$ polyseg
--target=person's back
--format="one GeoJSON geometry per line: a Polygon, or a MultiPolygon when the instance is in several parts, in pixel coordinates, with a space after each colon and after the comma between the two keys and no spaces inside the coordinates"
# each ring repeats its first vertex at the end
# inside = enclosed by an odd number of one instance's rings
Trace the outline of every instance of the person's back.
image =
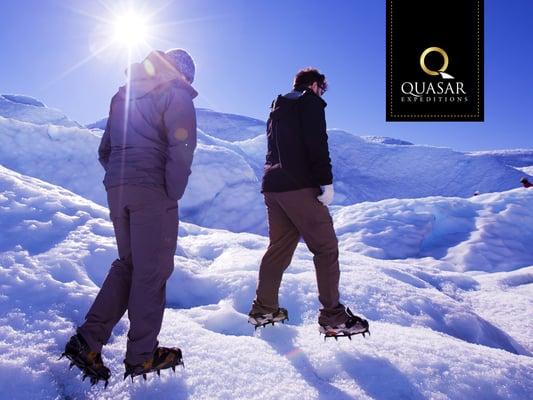
{"type": "Polygon", "coordinates": [[[261,261],[256,295],[249,313],[249,321],[255,328],[288,320],[288,310],[279,306],[278,295],[283,273],[290,264],[299,241],[302,237],[313,256],[316,272],[319,300],[323,307],[320,311],[318,320],[321,332],[328,337],[349,336],[368,332],[368,322],[355,315],[339,301],[339,281],[338,242],[327,206],[333,199],[333,177],[329,153],[324,109],[327,104],[321,98],[327,88],[326,77],[314,68],[299,70],[295,77],[293,91],[284,96],[278,96],[273,103],[267,126],[268,145],[262,189],[268,214],[269,246],[261,261]]]}
{"type": "Polygon", "coordinates": [[[193,60],[188,53],[179,48],[165,52],[153,51],[142,63],[131,66],[127,82],[112,99],[108,121],[99,149],[99,159],[106,171],[104,179],[111,219],[114,229],[119,257],[114,261],[100,290],[83,323],[65,346],[64,355],[87,375],[93,384],[103,379],[107,384],[111,371],[102,363],[101,350],[111,336],[113,328],[127,310],[130,322],[125,361],[125,377],[143,375],[182,364],[182,354],[179,348],[160,347],[157,339],[162,323],[166,294],[166,283],[173,271],[178,229],[178,204],[187,184],[196,143],[196,117],[192,100],[197,94],[192,85],[195,69],[193,60]]]}
{"type": "Polygon", "coordinates": [[[272,109],[267,124],[267,152],[262,187],[262,192],[281,192],[306,188],[318,188],[322,185],[331,184],[332,180],[331,167],[328,148],[324,112],[327,103],[310,90],[294,90],[283,96],[278,96],[272,105],[272,109]]]}
{"type": "Polygon", "coordinates": [[[133,185],[163,187],[167,185],[167,194],[176,201],[182,196],[190,171],[190,164],[196,144],[196,116],[192,100],[197,94],[190,84],[182,79],[176,71],[169,68],[155,55],[148,58],[151,67],[146,69],[147,61],[130,70],[130,84],[121,87],[112,99],[108,121],[102,142],[99,150],[100,160],[106,171],[104,182],[106,189],[122,185],[133,185]],[[151,68],[154,68],[154,73],[150,75],[151,68]],[[169,158],[172,163],[168,166],[169,158]]]}

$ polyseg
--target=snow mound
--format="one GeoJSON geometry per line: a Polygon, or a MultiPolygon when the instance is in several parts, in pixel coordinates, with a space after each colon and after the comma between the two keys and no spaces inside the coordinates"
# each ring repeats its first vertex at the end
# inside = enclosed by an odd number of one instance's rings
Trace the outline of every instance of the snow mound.
{"type": "Polygon", "coordinates": [[[0,116],[41,125],[51,124],[69,127],[82,127],[77,122],[70,119],[63,113],[56,109],[46,107],[43,103],[29,96],[4,94],[0,96],[0,116]]]}
{"type": "Polygon", "coordinates": [[[4,98],[4,99],[14,103],[17,103],[23,105],[28,105],[38,107],[47,107],[42,102],[30,96],[20,95],[5,94],[0,96],[4,98]]]}
{"type": "Polygon", "coordinates": [[[364,201],[376,201],[389,198],[413,198],[433,196],[451,196],[470,197],[477,191],[484,193],[508,190],[520,186],[519,180],[523,174],[512,167],[505,165],[496,158],[488,156],[482,157],[470,155],[447,148],[419,145],[408,145],[402,146],[368,142],[361,138],[339,130],[329,131],[329,142],[333,168],[335,189],[338,196],[335,204],[346,205],[364,201]]]}
{"type": "MultiPolygon", "coordinates": [[[[265,381],[277,383],[271,389],[253,394],[258,399],[363,399],[406,398],[412,399],[483,398],[523,399],[530,394],[533,375],[533,345],[524,323],[531,308],[532,266],[509,272],[471,274],[448,269],[450,263],[430,258],[391,261],[375,259],[345,249],[360,228],[354,226],[351,237],[346,226],[341,237],[341,290],[343,302],[370,320],[372,336],[366,340],[358,336],[354,341],[324,342],[317,334],[316,317],[319,306],[311,253],[300,243],[280,289],[280,303],[289,309],[290,323],[254,332],[246,318],[255,289],[258,265],[269,241],[264,237],[248,233],[235,233],[181,223],[174,272],[167,285],[168,299],[160,343],[182,347],[187,368],[175,374],[168,372],[133,385],[122,380],[124,354],[128,324],[125,318],[117,326],[102,354],[112,373],[109,389],[81,382],[75,370],[69,371],[65,360],[56,360],[76,325],[81,323],[116,253],[113,231],[105,209],[66,190],[0,167],[0,231],[9,233],[9,238],[2,237],[0,252],[0,384],[6,398],[168,398],[249,398],[249,387],[262,387],[265,381]]],[[[512,191],[492,200],[498,208],[521,203],[524,193],[512,191]]],[[[351,207],[366,207],[378,222],[387,219],[386,208],[367,203],[351,207]]],[[[403,224],[416,225],[420,219],[412,214],[403,224]]],[[[442,199],[440,209],[454,209],[454,198],[446,208],[442,199]]],[[[491,201],[480,197],[480,208],[491,201]]],[[[437,199],[426,199],[427,209],[437,199]]]]}
{"type": "MultiPolygon", "coordinates": [[[[196,108],[197,121],[197,125],[200,130],[215,138],[221,139],[228,142],[236,142],[249,139],[264,134],[266,126],[265,122],[260,120],[240,115],[216,112],[212,110],[204,108],[196,108]]],[[[107,121],[107,117],[86,126],[91,129],[105,129],[107,121]]]]}
{"type": "Polygon", "coordinates": [[[90,129],[94,129],[105,130],[108,118],[106,117],[107,118],[103,118],[93,123],[86,125],[86,128],[90,129]]]}
{"type": "Polygon", "coordinates": [[[381,136],[361,136],[363,139],[369,142],[385,144],[398,145],[413,145],[413,143],[399,139],[389,137],[381,136]]]}
{"type": "Polygon", "coordinates": [[[525,174],[532,176],[533,176],[533,166],[530,166],[526,167],[517,167],[516,169],[521,171],[525,174]]]}
{"type": "Polygon", "coordinates": [[[507,149],[503,150],[478,151],[466,153],[473,156],[482,157],[490,157],[495,158],[499,160],[504,164],[516,167],[529,167],[533,166],[533,149],[507,149]]]}
{"type": "MultiPolygon", "coordinates": [[[[33,176],[68,189],[101,205],[106,205],[106,194],[102,182],[105,173],[97,159],[97,151],[102,131],[52,125],[38,125],[0,117],[0,164],[24,174],[33,176]]],[[[189,185],[180,205],[180,214],[184,220],[199,223],[207,226],[232,228],[237,231],[257,231],[264,228],[264,212],[258,186],[256,174],[243,157],[243,152],[236,147],[228,148],[228,141],[221,146],[221,141],[199,132],[199,136],[209,143],[204,145],[201,139],[196,152],[189,185]],[[238,215],[244,205],[255,211],[246,218],[238,215]]]]}
{"type": "Polygon", "coordinates": [[[106,200],[105,191],[102,184],[104,172],[97,159],[97,151],[100,139],[99,135],[90,130],[56,125],[42,125],[0,117],[0,164],[15,171],[41,179],[68,189],[84,197],[104,205],[106,200]]]}
{"type": "Polygon", "coordinates": [[[244,116],[232,114],[216,112],[208,109],[199,108],[195,111],[197,112],[198,127],[203,131],[211,136],[230,142],[235,142],[250,139],[265,133],[266,123],[263,121],[244,116]]]}
{"type": "MultiPolygon", "coordinates": [[[[498,154],[470,154],[437,147],[401,144],[399,140],[381,137],[370,140],[339,130],[329,130],[329,138],[336,193],[334,204],[344,206],[366,201],[377,201],[390,198],[417,198],[431,196],[450,196],[469,197],[477,191],[484,193],[508,190],[520,186],[519,180],[525,173],[508,164],[512,161],[503,162],[498,154]]],[[[263,198],[260,189],[266,146],[265,123],[255,119],[198,108],[198,146],[193,165],[190,183],[180,204],[182,220],[208,227],[265,234],[267,230],[263,198]]],[[[97,150],[105,120],[89,125],[90,129],[73,126],[61,126],[61,122],[42,123],[42,112],[51,113],[48,108],[22,104],[38,102],[23,98],[16,102],[4,99],[4,103],[15,104],[19,114],[10,115],[9,108],[0,106],[0,163],[8,168],[64,187],[102,205],[107,203],[102,181],[104,173],[97,160],[97,150]]],[[[516,164],[526,162],[527,149],[508,156],[517,158],[516,164]]]]}
{"type": "Polygon", "coordinates": [[[373,203],[365,203],[339,208],[333,212],[334,222],[343,249],[353,251],[379,259],[401,259],[430,257],[451,263],[449,267],[459,271],[478,270],[490,272],[515,270],[533,264],[533,253],[529,250],[533,239],[533,209],[531,205],[533,201],[533,190],[520,188],[506,192],[487,194],[472,197],[468,199],[437,197],[401,200],[391,199],[373,203]]]}

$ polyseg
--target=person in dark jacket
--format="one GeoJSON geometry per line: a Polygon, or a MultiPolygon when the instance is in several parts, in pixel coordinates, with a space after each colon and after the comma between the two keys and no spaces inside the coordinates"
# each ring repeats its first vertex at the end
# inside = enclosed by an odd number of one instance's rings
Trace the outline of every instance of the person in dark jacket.
{"type": "Polygon", "coordinates": [[[127,310],[130,323],[125,361],[126,376],[135,376],[166,368],[174,367],[182,362],[181,349],[160,347],[157,340],[164,312],[166,283],[174,268],[173,259],[177,244],[178,214],[177,202],[182,196],[187,185],[196,144],[196,117],[193,100],[198,94],[192,87],[195,69],[193,60],[185,50],[174,49],[167,52],[152,51],[142,63],[132,65],[127,72],[128,82],[112,97],[108,121],[99,148],[99,160],[105,170],[104,184],[107,191],[108,203],[116,237],[119,258],[115,260],[84,322],[67,344],[64,354],[95,382],[109,379],[109,371],[103,364],[100,351],[110,338],[113,328],[127,310]]]}
{"type": "Polygon", "coordinates": [[[294,252],[301,236],[313,254],[318,286],[319,300],[323,307],[319,316],[320,332],[328,336],[347,336],[368,331],[368,322],[352,314],[339,300],[339,281],[338,242],[327,206],[332,202],[334,194],[332,168],[329,153],[325,114],[326,103],[321,97],[327,89],[327,83],[324,75],[314,68],[305,68],[296,74],[291,92],[275,98],[267,124],[267,140],[268,146],[262,184],[262,189],[267,209],[270,244],[261,262],[256,297],[249,315],[249,322],[257,327],[288,319],[288,311],[278,305],[278,293],[284,270],[289,266],[294,252]]]}
{"type": "Polygon", "coordinates": [[[528,188],[533,186],[526,177],[522,177],[520,181],[523,186],[523,187],[528,188]]]}

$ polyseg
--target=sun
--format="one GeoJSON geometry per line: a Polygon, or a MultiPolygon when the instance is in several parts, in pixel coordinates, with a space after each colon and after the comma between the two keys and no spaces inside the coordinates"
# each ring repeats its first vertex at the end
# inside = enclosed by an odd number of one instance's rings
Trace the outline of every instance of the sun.
{"type": "Polygon", "coordinates": [[[144,43],[149,35],[147,22],[141,15],[131,12],[126,14],[117,16],[114,25],[114,39],[118,44],[130,48],[138,46],[144,43]]]}
{"type": "MultiPolygon", "coordinates": [[[[130,66],[134,60],[141,60],[153,49],[162,47],[171,48],[180,47],[180,43],[175,41],[175,34],[168,36],[169,29],[175,29],[180,25],[203,22],[213,19],[221,18],[221,16],[206,16],[197,18],[161,21],[166,18],[160,17],[175,0],[95,0],[97,1],[78,2],[78,6],[69,9],[73,12],[89,19],[92,23],[92,28],[89,34],[89,51],[87,56],[76,62],[46,84],[45,86],[48,87],[63,79],[77,69],[96,59],[106,63],[111,62],[118,62],[130,66]],[[93,8],[98,5],[98,11],[93,8]]],[[[125,70],[130,72],[130,67],[125,70]]]]}

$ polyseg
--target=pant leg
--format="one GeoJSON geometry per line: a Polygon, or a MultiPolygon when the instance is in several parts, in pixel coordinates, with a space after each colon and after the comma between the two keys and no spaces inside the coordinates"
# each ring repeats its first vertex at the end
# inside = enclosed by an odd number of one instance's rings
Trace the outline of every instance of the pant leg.
{"type": "Polygon", "coordinates": [[[319,324],[334,325],[345,322],[346,318],[345,308],[339,301],[339,278],[340,280],[338,241],[334,229],[333,222],[328,209],[316,198],[319,194],[319,189],[308,188],[294,191],[280,193],[279,204],[299,231],[309,249],[314,255],[313,259],[316,272],[319,300],[323,307],[320,311],[319,324]]]}
{"type": "Polygon", "coordinates": [[[139,196],[143,201],[130,207],[130,221],[133,270],[131,286],[128,304],[128,314],[130,321],[130,328],[128,335],[126,361],[131,364],[139,364],[150,358],[158,344],[157,337],[161,328],[166,299],[166,283],[174,268],[173,259],[176,248],[178,225],[178,216],[177,203],[168,198],[163,191],[159,192],[150,189],[138,188],[139,196]]]}
{"type": "Polygon", "coordinates": [[[93,351],[101,352],[102,346],[107,344],[114,327],[123,316],[127,308],[130,291],[132,271],[133,270],[131,253],[130,232],[130,220],[127,205],[124,201],[124,187],[109,188],[108,195],[108,203],[115,234],[119,257],[112,264],[108,274],[93,304],[87,314],[85,322],[78,329],[78,333],[82,335],[93,351]]]}
{"type": "Polygon", "coordinates": [[[265,201],[267,209],[269,236],[270,242],[267,250],[261,261],[259,272],[258,286],[256,292],[256,296],[252,308],[252,312],[269,313],[278,310],[278,295],[283,273],[289,265],[297,245],[300,238],[299,232],[278,203],[278,193],[264,193],[265,201]]]}

